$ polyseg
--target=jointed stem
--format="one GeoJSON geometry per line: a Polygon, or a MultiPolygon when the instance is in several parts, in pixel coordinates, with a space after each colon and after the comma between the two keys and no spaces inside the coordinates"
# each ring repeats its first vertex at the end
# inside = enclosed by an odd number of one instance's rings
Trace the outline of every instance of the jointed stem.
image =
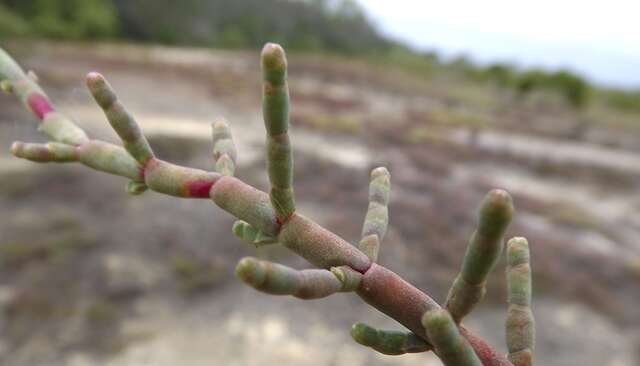
{"type": "Polygon", "coordinates": [[[224,175],[233,176],[235,172],[237,153],[235,145],[233,141],[230,129],[227,123],[224,119],[220,119],[212,124],[213,155],[215,162],[215,170],[224,175]]]}
{"type": "Polygon", "coordinates": [[[531,366],[533,362],[533,353],[535,334],[535,327],[531,305],[531,273],[528,242],[525,238],[512,238],[507,245],[507,256],[508,266],[507,270],[508,290],[508,316],[506,326],[507,344],[509,352],[509,359],[516,366],[531,366]]]}
{"type": "Polygon", "coordinates": [[[123,142],[124,147],[131,156],[143,167],[152,159],[155,159],[153,151],[134,118],[126,109],[118,99],[115,93],[109,84],[102,75],[92,72],[87,75],[86,79],[86,83],[94,98],[98,105],[103,109],[108,121],[119,136],[123,142]]]}
{"type": "Polygon", "coordinates": [[[286,222],[295,210],[294,194],[292,185],[293,177],[293,162],[291,145],[288,133],[289,119],[289,95],[287,83],[287,62],[284,51],[280,45],[269,43],[264,46],[262,53],[263,87],[263,112],[267,136],[267,167],[271,186],[270,197],[280,223],[286,222]]]}
{"type": "Polygon", "coordinates": [[[364,223],[359,247],[373,262],[377,261],[378,257],[379,248],[387,229],[388,221],[388,207],[390,187],[390,175],[387,169],[383,167],[375,168],[371,173],[371,180],[369,188],[369,204],[364,223]]]}
{"type": "Polygon", "coordinates": [[[503,237],[513,215],[513,205],[510,195],[502,190],[493,190],[487,194],[480,209],[478,227],[472,235],[462,266],[460,273],[456,278],[449,292],[446,303],[447,308],[456,322],[460,322],[464,316],[470,313],[475,306],[482,298],[486,290],[486,278],[495,265],[503,250],[503,237]]]}

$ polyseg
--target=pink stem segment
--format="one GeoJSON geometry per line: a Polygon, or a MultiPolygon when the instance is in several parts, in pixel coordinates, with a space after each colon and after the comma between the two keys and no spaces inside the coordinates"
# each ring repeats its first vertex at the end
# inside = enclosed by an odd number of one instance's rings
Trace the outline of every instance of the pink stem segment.
{"type": "Polygon", "coordinates": [[[50,112],[54,112],[54,109],[47,97],[35,92],[27,97],[27,103],[34,114],[41,120],[50,112]]]}

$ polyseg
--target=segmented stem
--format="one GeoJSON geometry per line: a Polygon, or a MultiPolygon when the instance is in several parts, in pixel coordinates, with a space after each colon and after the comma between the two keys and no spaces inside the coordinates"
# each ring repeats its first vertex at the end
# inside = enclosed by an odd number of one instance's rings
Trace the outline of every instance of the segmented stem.
{"type": "Polygon", "coordinates": [[[456,322],[460,322],[463,317],[470,313],[476,304],[480,302],[486,291],[486,278],[495,265],[503,249],[503,237],[513,215],[513,206],[511,196],[504,190],[492,190],[484,198],[479,214],[479,222],[476,230],[472,236],[463,260],[461,271],[454,281],[447,298],[446,306],[456,322]]]}
{"type": "Polygon", "coordinates": [[[506,325],[507,344],[509,352],[509,360],[516,366],[531,366],[533,362],[533,352],[535,340],[535,324],[531,306],[531,274],[529,248],[527,240],[521,237],[511,238],[507,244],[507,257],[508,265],[507,270],[508,292],[508,315],[506,325]]]}
{"type": "Polygon", "coordinates": [[[101,74],[94,72],[90,72],[86,78],[86,84],[98,105],[102,108],[109,122],[123,142],[124,147],[135,160],[143,167],[148,163],[148,161],[155,158],[153,151],[134,118],[118,99],[113,89],[101,74]]]}
{"type": "Polygon", "coordinates": [[[287,63],[284,51],[280,45],[269,43],[264,46],[261,54],[263,78],[263,114],[267,135],[267,166],[269,178],[271,183],[270,198],[280,222],[285,222],[294,213],[295,209],[293,186],[293,166],[292,149],[288,133],[289,119],[289,95],[287,83],[287,63]]]}
{"type": "Polygon", "coordinates": [[[443,362],[445,366],[482,366],[482,363],[466,339],[460,333],[456,324],[447,311],[442,309],[425,312],[422,321],[423,325],[426,329],[430,341],[433,345],[437,354],[443,362]]]}
{"type": "Polygon", "coordinates": [[[224,119],[220,119],[212,124],[213,155],[215,163],[215,170],[223,175],[232,176],[234,175],[236,166],[237,152],[228,123],[224,119]]]}
{"type": "MultiPolygon", "coordinates": [[[[260,291],[275,295],[291,295],[298,298],[305,299],[313,299],[326,297],[332,294],[343,291],[353,291],[353,278],[349,277],[350,282],[344,282],[346,276],[337,276],[332,271],[316,269],[303,270],[299,271],[283,265],[266,261],[259,260],[251,257],[244,257],[238,264],[236,268],[236,275],[247,284],[260,291]]],[[[359,274],[350,272],[349,276],[356,276],[359,274]]],[[[340,271],[347,270],[343,267],[340,271]]]]}
{"type": "Polygon", "coordinates": [[[388,207],[390,188],[390,175],[387,169],[383,167],[375,168],[371,173],[371,179],[369,187],[369,204],[362,230],[362,238],[359,243],[359,247],[373,262],[377,261],[380,244],[386,232],[388,224],[388,207]]]}
{"type": "Polygon", "coordinates": [[[41,121],[39,129],[44,133],[52,140],[58,142],[73,145],[78,145],[86,142],[89,140],[85,132],[74,123],[67,117],[55,111],[53,106],[49,99],[37,83],[37,78],[33,72],[26,74],[18,64],[4,50],[0,49],[0,85],[5,92],[14,94],[23,104],[31,112],[41,121]]]}
{"type": "Polygon", "coordinates": [[[32,143],[14,142],[11,147],[11,152],[14,156],[36,162],[73,162],[78,160],[78,155],[74,147],[66,144],[52,142],[44,144],[36,143],[32,143]]]}
{"type": "Polygon", "coordinates": [[[431,345],[427,343],[413,332],[403,331],[380,330],[363,323],[355,323],[351,329],[351,336],[356,342],[364,346],[369,347],[383,354],[390,355],[400,355],[408,353],[418,353],[428,351],[432,349],[431,345]]]}

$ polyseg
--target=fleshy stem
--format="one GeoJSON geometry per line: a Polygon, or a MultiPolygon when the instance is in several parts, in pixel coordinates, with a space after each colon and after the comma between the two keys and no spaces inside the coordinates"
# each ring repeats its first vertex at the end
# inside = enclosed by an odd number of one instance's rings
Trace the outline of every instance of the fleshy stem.
{"type": "Polygon", "coordinates": [[[383,354],[392,355],[400,355],[408,353],[420,353],[432,350],[432,346],[426,342],[421,338],[412,332],[401,331],[383,330],[376,329],[364,323],[357,323],[352,326],[351,333],[352,338],[361,345],[371,348],[383,354]]]}
{"type": "MultiPolygon", "coordinates": [[[[229,175],[178,166],[155,158],[136,123],[117,101],[115,94],[99,74],[90,73],[87,81],[94,96],[101,106],[126,148],[88,138],[84,132],[66,117],[56,111],[35,81],[35,77],[26,75],[5,51],[0,52],[0,85],[4,90],[14,93],[41,122],[41,128],[53,141],[48,144],[34,144],[14,143],[11,150],[16,156],[40,162],[50,161],[59,162],[78,161],[94,169],[129,178],[131,193],[139,193],[147,187],[160,193],[187,198],[211,198],[218,206],[265,235],[271,237],[315,265],[330,271],[322,272],[318,286],[301,271],[281,268],[263,271],[268,265],[256,265],[241,261],[239,272],[241,276],[246,275],[249,283],[265,290],[272,289],[268,278],[298,278],[300,282],[287,288],[292,295],[327,294],[326,286],[333,286],[337,283],[329,275],[334,276],[341,285],[340,291],[354,291],[369,304],[398,321],[427,343],[432,344],[421,320],[426,311],[441,309],[435,301],[388,269],[375,263],[368,257],[343,239],[296,212],[293,200],[291,148],[288,137],[288,92],[286,86],[286,62],[282,47],[269,43],[263,50],[264,94],[263,105],[268,136],[268,163],[272,189],[268,195],[229,175]],[[254,281],[262,273],[266,282],[254,281]],[[247,264],[256,270],[246,271],[247,264]]],[[[485,366],[512,365],[505,357],[460,325],[460,333],[471,345],[485,366]]]]}
{"type": "Polygon", "coordinates": [[[353,291],[358,287],[362,275],[347,266],[335,267],[330,271],[322,269],[311,269],[299,271],[280,264],[265,261],[250,257],[244,257],[238,264],[236,268],[236,274],[242,281],[260,291],[275,295],[290,295],[303,299],[313,299],[326,297],[335,293],[353,291]]]}
{"type": "Polygon", "coordinates": [[[271,183],[270,198],[280,222],[284,223],[295,212],[295,206],[293,188],[293,165],[292,150],[288,133],[289,119],[289,93],[287,83],[287,62],[284,51],[281,46],[268,42],[264,47],[261,54],[263,77],[263,114],[267,135],[267,166],[269,178],[271,183]]]}
{"type": "Polygon", "coordinates": [[[124,147],[131,156],[143,167],[151,160],[155,158],[153,151],[134,118],[126,109],[123,104],[119,101],[115,93],[107,81],[99,73],[91,72],[86,76],[86,84],[98,105],[102,108],[109,122],[123,142],[124,147]]]}
{"type": "Polygon", "coordinates": [[[371,180],[369,188],[369,204],[362,230],[361,239],[359,243],[359,249],[363,252],[374,262],[378,259],[379,248],[387,229],[388,223],[388,207],[390,188],[390,175],[387,169],[383,167],[378,167],[371,172],[371,180]]]}
{"type": "Polygon", "coordinates": [[[533,362],[533,353],[535,338],[535,326],[533,314],[531,308],[531,273],[528,241],[524,238],[517,237],[511,239],[507,244],[507,257],[508,265],[507,269],[508,291],[508,315],[506,325],[506,335],[510,361],[516,366],[531,366],[533,362]]]}
{"type": "Polygon", "coordinates": [[[479,303],[486,291],[486,278],[495,265],[503,250],[503,237],[513,215],[513,206],[511,198],[507,192],[497,189],[488,193],[484,199],[480,209],[478,226],[472,236],[463,260],[461,271],[454,281],[447,297],[446,306],[455,321],[460,322],[462,318],[471,312],[475,305],[479,303]]]}
{"type": "Polygon", "coordinates": [[[437,354],[446,366],[482,366],[482,363],[466,339],[460,333],[455,323],[447,311],[442,309],[425,312],[422,322],[428,333],[437,354]]]}
{"type": "Polygon", "coordinates": [[[223,175],[232,176],[234,175],[236,165],[237,153],[228,124],[224,119],[221,118],[212,124],[213,155],[215,162],[215,170],[223,175]]]}

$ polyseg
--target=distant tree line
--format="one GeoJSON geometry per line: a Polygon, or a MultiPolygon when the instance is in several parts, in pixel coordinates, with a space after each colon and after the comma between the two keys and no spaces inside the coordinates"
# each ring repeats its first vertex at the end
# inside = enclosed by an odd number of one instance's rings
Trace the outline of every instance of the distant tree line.
{"type": "Polygon", "coordinates": [[[269,40],[282,43],[291,49],[316,50],[327,50],[345,53],[356,53],[387,48],[393,43],[382,36],[365,16],[358,4],[352,0],[189,0],[174,1],[166,0],[0,0],[0,35],[34,35],[55,38],[80,39],[121,38],[156,43],[226,47],[247,47],[260,46],[269,40]]]}
{"type": "Polygon", "coordinates": [[[77,39],[114,37],[118,32],[118,21],[116,8],[112,2],[107,0],[0,0],[0,35],[7,36],[11,35],[16,36],[30,35],[57,38],[66,38],[77,39]]]}
{"type": "Polygon", "coordinates": [[[580,76],[567,70],[551,72],[537,69],[519,70],[508,64],[496,64],[484,67],[473,64],[463,57],[447,62],[440,60],[436,54],[418,52],[401,43],[382,36],[354,0],[103,0],[0,0],[0,36],[29,36],[66,39],[121,39],[156,43],[234,48],[256,48],[268,41],[278,42],[293,50],[324,51],[371,56],[377,60],[427,74],[446,68],[459,71],[470,79],[513,90],[522,98],[534,92],[550,90],[561,94],[570,105],[578,109],[585,107],[596,93],[606,102],[617,109],[640,112],[640,93],[632,91],[596,89],[580,76]]]}
{"type": "Polygon", "coordinates": [[[360,53],[389,47],[391,43],[378,33],[376,29],[365,16],[360,7],[352,0],[331,1],[327,0],[296,1],[286,0],[182,0],[179,7],[172,1],[145,0],[113,0],[122,21],[121,29],[128,37],[148,41],[157,41],[165,43],[194,44],[228,47],[259,47],[267,41],[275,41],[283,44],[290,49],[317,50],[327,50],[348,53],[360,53]]]}
{"type": "Polygon", "coordinates": [[[484,68],[480,68],[476,69],[476,76],[482,80],[492,82],[502,87],[509,88],[513,88],[519,96],[524,97],[536,90],[549,90],[557,92],[562,95],[571,106],[580,109],[587,105],[591,96],[592,91],[588,82],[577,74],[567,70],[560,70],[551,72],[539,69],[531,69],[523,71],[518,71],[511,65],[497,63],[484,68]]]}

